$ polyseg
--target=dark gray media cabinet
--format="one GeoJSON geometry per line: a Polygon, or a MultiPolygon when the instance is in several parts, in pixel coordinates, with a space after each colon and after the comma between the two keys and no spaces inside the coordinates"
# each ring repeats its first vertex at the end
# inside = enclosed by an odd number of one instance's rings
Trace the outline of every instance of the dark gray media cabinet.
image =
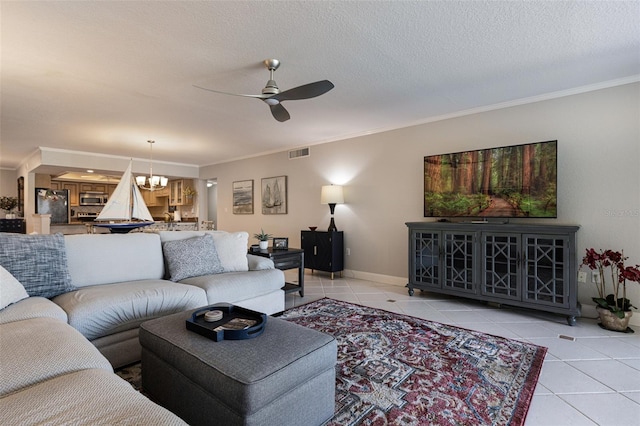
{"type": "Polygon", "coordinates": [[[580,313],[580,307],[577,301],[577,271],[576,236],[579,226],[436,222],[408,222],[407,226],[409,233],[409,283],[407,284],[409,295],[413,296],[415,289],[507,305],[533,309],[567,315],[567,323],[573,326],[580,313]]]}

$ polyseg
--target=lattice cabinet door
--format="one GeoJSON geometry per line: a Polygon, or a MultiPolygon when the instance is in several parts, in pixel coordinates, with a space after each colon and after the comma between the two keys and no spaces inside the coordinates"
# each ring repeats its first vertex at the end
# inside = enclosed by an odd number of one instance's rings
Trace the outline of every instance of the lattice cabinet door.
{"type": "Polygon", "coordinates": [[[553,235],[539,235],[523,234],[525,255],[524,264],[524,278],[526,285],[524,289],[523,300],[540,305],[568,308],[570,304],[570,281],[569,272],[573,269],[568,266],[570,261],[569,238],[565,236],[553,235]]]}
{"type": "Polygon", "coordinates": [[[482,280],[481,291],[483,295],[511,300],[521,300],[521,281],[520,264],[523,257],[521,254],[521,241],[520,234],[507,234],[483,233],[482,238],[482,268],[481,266],[482,280]]]}
{"type": "Polygon", "coordinates": [[[443,276],[442,287],[445,289],[454,290],[458,293],[477,293],[476,281],[474,276],[475,270],[475,233],[471,232],[467,233],[455,232],[442,232],[443,243],[442,246],[443,276]]]}
{"type": "Polygon", "coordinates": [[[409,294],[413,296],[413,288],[415,287],[420,289],[441,288],[440,279],[440,241],[441,237],[439,232],[417,231],[413,231],[410,240],[411,259],[409,275],[410,277],[409,294]]]}

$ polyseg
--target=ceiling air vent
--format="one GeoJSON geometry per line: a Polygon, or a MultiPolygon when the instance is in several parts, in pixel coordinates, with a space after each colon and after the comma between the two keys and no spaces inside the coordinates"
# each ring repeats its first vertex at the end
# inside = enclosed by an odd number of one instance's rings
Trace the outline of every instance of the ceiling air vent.
{"type": "Polygon", "coordinates": [[[288,151],[289,159],[295,159],[304,157],[308,157],[310,154],[310,148],[308,147],[304,147],[306,148],[302,148],[294,150],[288,151]]]}

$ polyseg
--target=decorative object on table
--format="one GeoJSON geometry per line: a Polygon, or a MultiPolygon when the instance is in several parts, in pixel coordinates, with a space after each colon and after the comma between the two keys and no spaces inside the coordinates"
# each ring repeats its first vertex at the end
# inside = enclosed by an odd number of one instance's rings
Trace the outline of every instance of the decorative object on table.
{"type": "Polygon", "coordinates": [[[287,214],[287,176],[276,176],[278,177],[262,178],[262,214],[287,214]]]}
{"type": "Polygon", "coordinates": [[[264,249],[263,250],[268,248],[268,240],[273,237],[272,236],[271,234],[268,234],[264,232],[262,228],[260,233],[253,234],[255,239],[259,240],[259,245],[260,249],[264,249]]]}
{"type": "Polygon", "coordinates": [[[338,204],[344,203],[343,187],[339,185],[326,185],[322,186],[321,195],[321,204],[328,204],[330,208],[331,217],[330,224],[328,230],[330,232],[337,231],[334,219],[334,213],[335,205],[338,204]]]}
{"type": "Polygon", "coordinates": [[[245,180],[243,181],[234,181],[232,185],[233,214],[254,214],[254,180],[245,180]]]}
{"type": "Polygon", "coordinates": [[[311,231],[315,231],[317,228],[317,226],[309,226],[309,228],[311,231]]]}
{"type": "Polygon", "coordinates": [[[230,304],[226,303],[218,303],[195,311],[190,318],[186,320],[186,328],[208,338],[212,339],[216,342],[224,340],[243,340],[257,337],[263,332],[267,322],[267,318],[266,314],[254,311],[230,304]],[[212,313],[221,318],[212,321],[207,319],[207,316],[213,316],[212,313]]]}
{"type": "Polygon", "coordinates": [[[143,176],[137,176],[135,179],[136,184],[142,189],[152,191],[159,190],[165,188],[168,184],[168,178],[163,176],[153,176],[153,157],[152,152],[155,141],[151,140],[148,140],[150,147],[149,177],[143,176]]]}
{"type": "Polygon", "coordinates": [[[112,194],[98,216],[95,220],[94,226],[99,227],[104,227],[110,229],[111,233],[126,233],[134,229],[154,224],[154,220],[145,203],[138,187],[134,182],[132,171],[132,160],[112,194]]]}
{"type": "Polygon", "coordinates": [[[640,283],[640,265],[630,266],[624,264],[629,258],[623,255],[623,251],[603,250],[599,252],[591,248],[586,250],[581,266],[586,266],[592,270],[597,270],[596,285],[598,292],[598,297],[593,297],[601,321],[600,326],[613,331],[634,332],[628,325],[632,313],[631,308],[636,308],[626,296],[626,281],[640,283]],[[608,293],[606,268],[610,270],[612,293],[608,293]]]}
{"type": "Polygon", "coordinates": [[[280,250],[287,250],[288,248],[288,238],[278,237],[274,237],[273,240],[273,249],[280,250]]]}
{"type": "Polygon", "coordinates": [[[0,199],[0,209],[4,210],[6,214],[5,215],[5,219],[14,219],[16,215],[12,213],[12,210],[18,206],[18,197],[1,196],[0,199]]]}
{"type": "Polygon", "coordinates": [[[457,424],[522,426],[525,420],[547,349],[530,343],[491,335],[337,300],[326,298],[287,310],[280,318],[329,334],[338,340],[338,356],[336,370],[336,413],[325,425],[395,424],[401,418],[412,424],[444,425],[457,424]]]}

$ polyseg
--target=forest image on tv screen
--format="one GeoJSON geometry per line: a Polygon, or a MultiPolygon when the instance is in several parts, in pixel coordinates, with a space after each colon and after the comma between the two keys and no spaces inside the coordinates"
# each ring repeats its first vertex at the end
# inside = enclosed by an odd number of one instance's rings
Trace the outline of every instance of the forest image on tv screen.
{"type": "Polygon", "coordinates": [[[557,217],[557,141],[544,142],[430,156],[424,156],[424,217],[508,217],[553,218],[557,217]]]}

